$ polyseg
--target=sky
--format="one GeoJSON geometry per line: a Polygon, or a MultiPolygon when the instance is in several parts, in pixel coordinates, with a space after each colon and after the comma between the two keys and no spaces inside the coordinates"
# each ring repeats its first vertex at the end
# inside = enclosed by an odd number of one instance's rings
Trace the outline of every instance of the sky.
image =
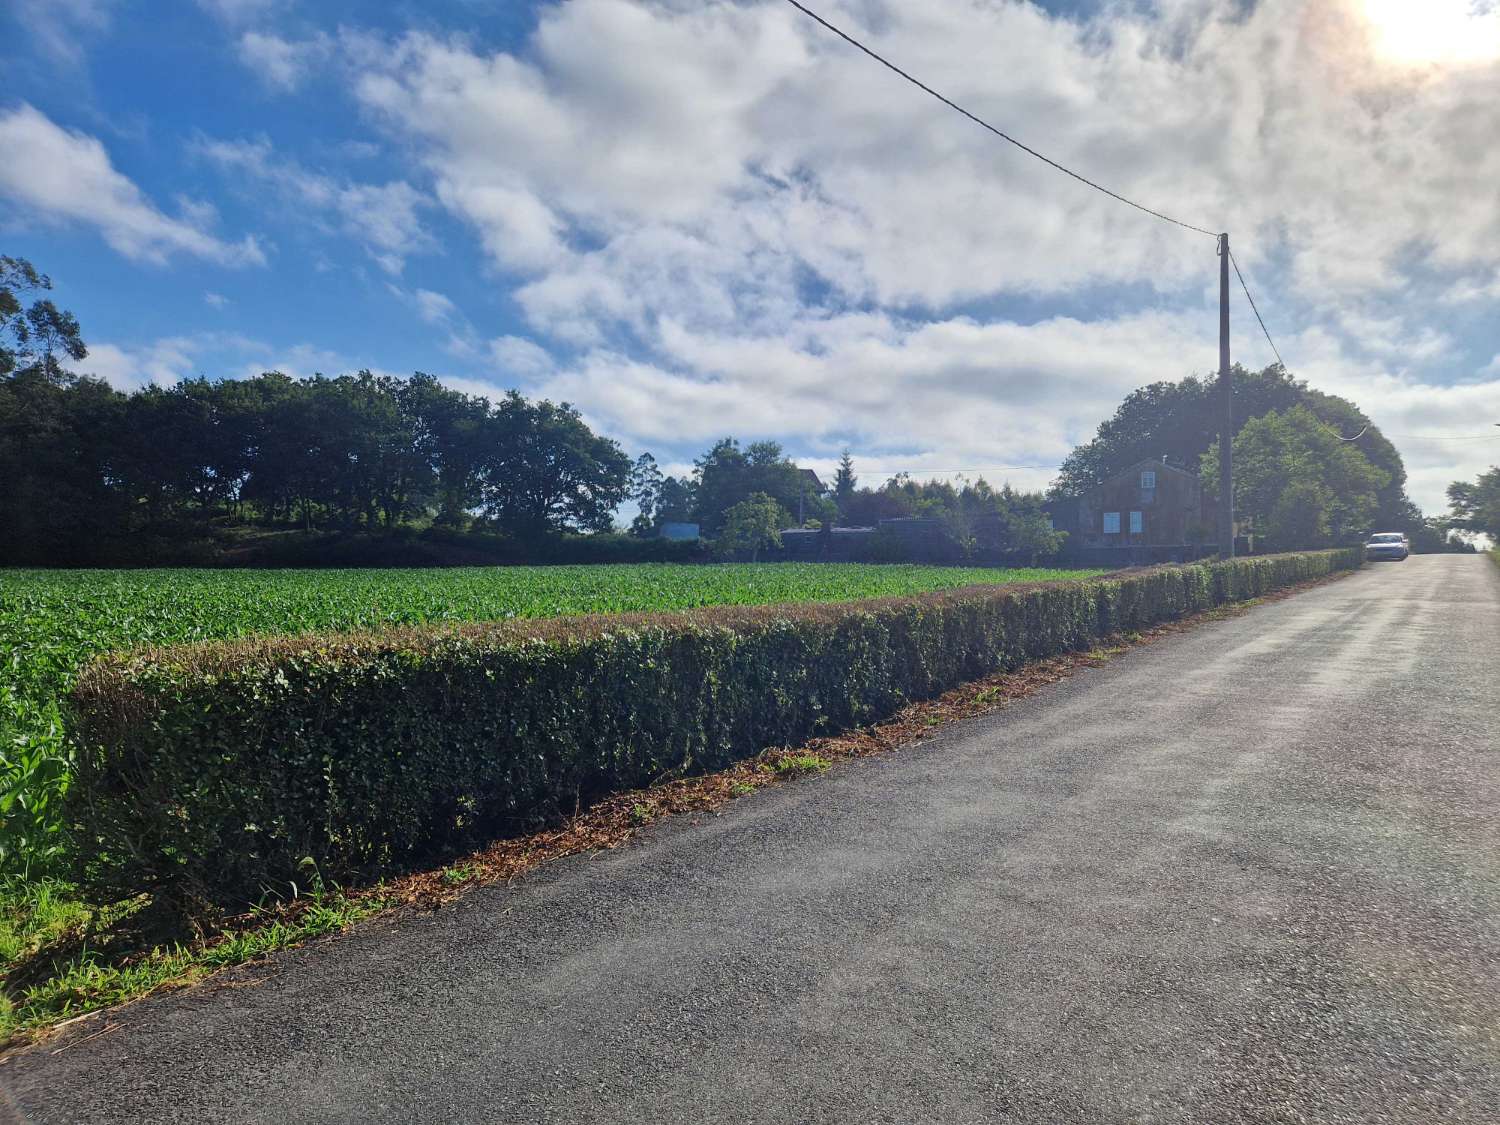
{"type": "MultiPolygon", "coordinates": [[[[574,403],[593,426],[677,472],[719,437],[777,438],[800,463],[828,474],[847,446],[864,484],[898,471],[972,475],[1038,489],[1134,386],[1217,370],[1218,266],[1214,241],[1125,207],[1004,144],[861,55],[780,0],[394,0],[0,0],[0,253],[24,256],[54,279],[57,303],[79,315],[91,353],[78,367],[123,389],[195,376],[425,371],[472,393],[522,392],[574,403]]],[[[1120,193],[1212,231],[1225,230],[1289,370],[1360,405],[1404,453],[1412,497],[1432,515],[1445,510],[1444,488],[1500,462],[1500,145],[1500,6],[1469,0],[1072,0],[1045,5],[995,0],[807,0],[811,7],[1003,130],[1120,193]]],[[[1275,358],[1242,296],[1234,295],[1233,358],[1257,369],[1275,358]]]]}

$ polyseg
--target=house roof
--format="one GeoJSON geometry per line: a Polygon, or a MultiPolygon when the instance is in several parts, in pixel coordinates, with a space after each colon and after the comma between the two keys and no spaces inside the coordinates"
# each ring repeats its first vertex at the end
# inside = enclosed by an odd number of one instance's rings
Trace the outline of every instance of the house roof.
{"type": "Polygon", "coordinates": [[[799,468],[798,471],[806,485],[810,486],[813,491],[820,494],[827,490],[815,472],[811,469],[799,468]]]}
{"type": "Polygon", "coordinates": [[[1117,479],[1146,469],[1163,470],[1185,476],[1194,477],[1198,475],[1180,467],[1172,465],[1158,458],[1143,460],[1111,476],[1101,483],[1107,483],[1117,479]]]}
{"type": "Polygon", "coordinates": [[[1123,478],[1136,474],[1144,470],[1173,473],[1182,476],[1197,479],[1197,474],[1178,466],[1170,464],[1158,458],[1149,458],[1140,461],[1074,494],[1057,498],[1047,503],[1065,502],[1075,500],[1096,490],[1123,478]]]}

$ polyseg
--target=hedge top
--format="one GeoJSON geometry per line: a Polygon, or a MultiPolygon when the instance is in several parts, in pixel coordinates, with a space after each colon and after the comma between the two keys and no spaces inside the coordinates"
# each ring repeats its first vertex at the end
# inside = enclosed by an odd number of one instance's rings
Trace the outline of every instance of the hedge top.
{"type": "Polygon", "coordinates": [[[439,622],[349,632],[263,635],[162,646],[145,646],[103,654],[84,666],[71,695],[95,716],[104,700],[114,700],[124,720],[134,704],[147,706],[148,685],[165,683],[208,685],[314,659],[322,667],[395,655],[430,656],[453,648],[516,649],[531,645],[575,645],[598,639],[645,633],[674,634],[720,631],[748,634],[791,623],[830,623],[849,616],[954,605],[979,599],[1021,598],[1044,590],[1088,586],[1173,568],[1156,567],[1099,576],[1088,580],[962,586],[950,589],[837,602],[705,606],[679,610],[568,615],[548,618],[513,618],[484,622],[439,622]]]}

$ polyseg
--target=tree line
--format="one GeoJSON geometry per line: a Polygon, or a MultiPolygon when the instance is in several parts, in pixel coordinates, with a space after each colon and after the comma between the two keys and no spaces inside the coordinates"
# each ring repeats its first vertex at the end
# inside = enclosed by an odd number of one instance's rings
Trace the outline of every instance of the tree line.
{"type": "Polygon", "coordinates": [[[996,489],[983,479],[920,483],[901,473],[876,487],[860,487],[851,453],[846,448],[831,484],[815,480],[787,457],[777,441],[757,441],[742,447],[734,438],[724,438],[695,460],[692,473],[682,477],[664,476],[648,455],[636,466],[637,500],[640,512],[631,530],[640,535],[656,534],[665,523],[698,523],[701,534],[740,554],[779,543],[778,530],[796,527],[877,527],[885,520],[907,518],[931,520],[947,556],[955,559],[1012,554],[1033,558],[1056,554],[1064,539],[1053,531],[1044,508],[1045,495],[1018,491],[1005,484],[996,489]]]}
{"type": "MultiPolygon", "coordinates": [[[[0,560],[62,564],[131,555],[124,543],[182,544],[234,527],[367,534],[426,528],[486,532],[523,544],[561,535],[609,533],[620,506],[633,501],[639,511],[628,531],[636,541],[655,538],[667,523],[697,523],[704,539],[760,547],[786,527],[877,526],[884,520],[916,516],[938,527],[957,558],[1008,550],[1038,557],[1055,553],[1062,541],[1046,517],[1045,496],[974,481],[921,482],[902,476],[862,487],[847,449],[827,491],[772,441],[717,440],[684,475],[665,475],[649,453],[632,461],[616,441],[595,433],[570,404],[529,400],[513,390],[493,400],[450,389],[428,374],[294,378],[272,371],[248,379],[197,379],[125,393],[67,368],[88,355],[77,320],[49,300],[50,280],[23,259],[0,258],[0,560]]],[[[1451,514],[1429,521],[1408,497],[1400,453],[1353,403],[1308,387],[1277,365],[1258,371],[1235,368],[1234,399],[1237,510],[1275,550],[1347,543],[1374,529],[1406,531],[1421,550],[1445,549],[1450,528],[1500,534],[1500,470],[1450,488],[1451,514]]],[[[1214,379],[1187,378],[1140,387],[1062,464],[1051,496],[1077,495],[1142,460],[1164,457],[1217,485],[1217,393],[1214,379]]]]}
{"type": "Polygon", "coordinates": [[[186,538],[225,523],[342,531],[391,529],[414,520],[458,527],[478,519],[511,536],[608,529],[631,488],[632,462],[615,441],[596,435],[567,403],[531,402],[513,391],[496,401],[448,389],[428,374],[402,379],[370,374],[296,379],[274,372],[243,380],[194,379],[124,394],[92,379],[57,374],[31,364],[0,381],[0,525],[8,530],[7,554],[43,560],[76,554],[80,542],[133,536],[186,538]]]}

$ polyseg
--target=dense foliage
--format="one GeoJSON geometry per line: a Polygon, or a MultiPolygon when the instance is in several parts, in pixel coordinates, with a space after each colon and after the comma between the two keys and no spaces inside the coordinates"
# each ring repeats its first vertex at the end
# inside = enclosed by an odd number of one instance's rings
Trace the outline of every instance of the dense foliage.
{"type": "Polygon", "coordinates": [[[1454,482],[1447,490],[1450,506],[1450,521],[1452,526],[1471,532],[1486,535],[1495,543],[1500,544],[1500,467],[1495,467],[1479,475],[1473,482],[1454,482]]]}
{"type": "Polygon", "coordinates": [[[574,806],[580,799],[684,772],[713,770],[756,751],[881,718],[904,704],[996,670],[1306,578],[1360,565],[1358,550],[1160,569],[1127,578],[1017,588],[978,587],[892,600],[836,605],[713,608],[675,615],[601,616],[413,629],[375,634],[266,639],[106,657],[86,670],[75,691],[84,749],[68,804],[87,884],[106,897],[148,890],[163,900],[234,907],[313,864],[326,877],[355,880],[409,859],[449,851],[574,806]]]}
{"type": "MultiPolygon", "coordinates": [[[[1360,542],[1379,523],[1379,492],[1388,481],[1388,475],[1373,465],[1352,443],[1344,442],[1303,405],[1283,411],[1273,411],[1247,422],[1233,440],[1235,514],[1255,529],[1257,543],[1264,541],[1270,550],[1323,547],[1360,542]]],[[[1206,487],[1213,491],[1219,483],[1217,440],[1203,458],[1202,474],[1206,487]]]]}
{"type": "Polygon", "coordinates": [[[118,649],[226,638],[339,630],[375,630],[422,623],[659,610],[725,604],[827,601],[898,595],[977,583],[1033,581],[1060,576],[1059,572],[786,564],[771,566],[576,566],[421,570],[227,571],[185,570],[0,572],[0,872],[43,871],[62,857],[58,801],[69,776],[71,756],[61,700],[80,665],[96,654],[118,649]]]}
{"type": "Polygon", "coordinates": [[[0,527],[7,528],[0,559],[48,563],[106,557],[129,537],[189,540],[224,521],[304,528],[391,528],[414,518],[456,525],[480,513],[499,531],[515,535],[607,529],[630,488],[632,463],[612,440],[593,434],[570,405],[529,401],[513,391],[496,402],[448,389],[427,375],[403,379],[369,374],[296,380],[275,372],[248,379],[194,380],[122,394],[95,380],[64,375],[32,365],[0,381],[0,527]]]}

